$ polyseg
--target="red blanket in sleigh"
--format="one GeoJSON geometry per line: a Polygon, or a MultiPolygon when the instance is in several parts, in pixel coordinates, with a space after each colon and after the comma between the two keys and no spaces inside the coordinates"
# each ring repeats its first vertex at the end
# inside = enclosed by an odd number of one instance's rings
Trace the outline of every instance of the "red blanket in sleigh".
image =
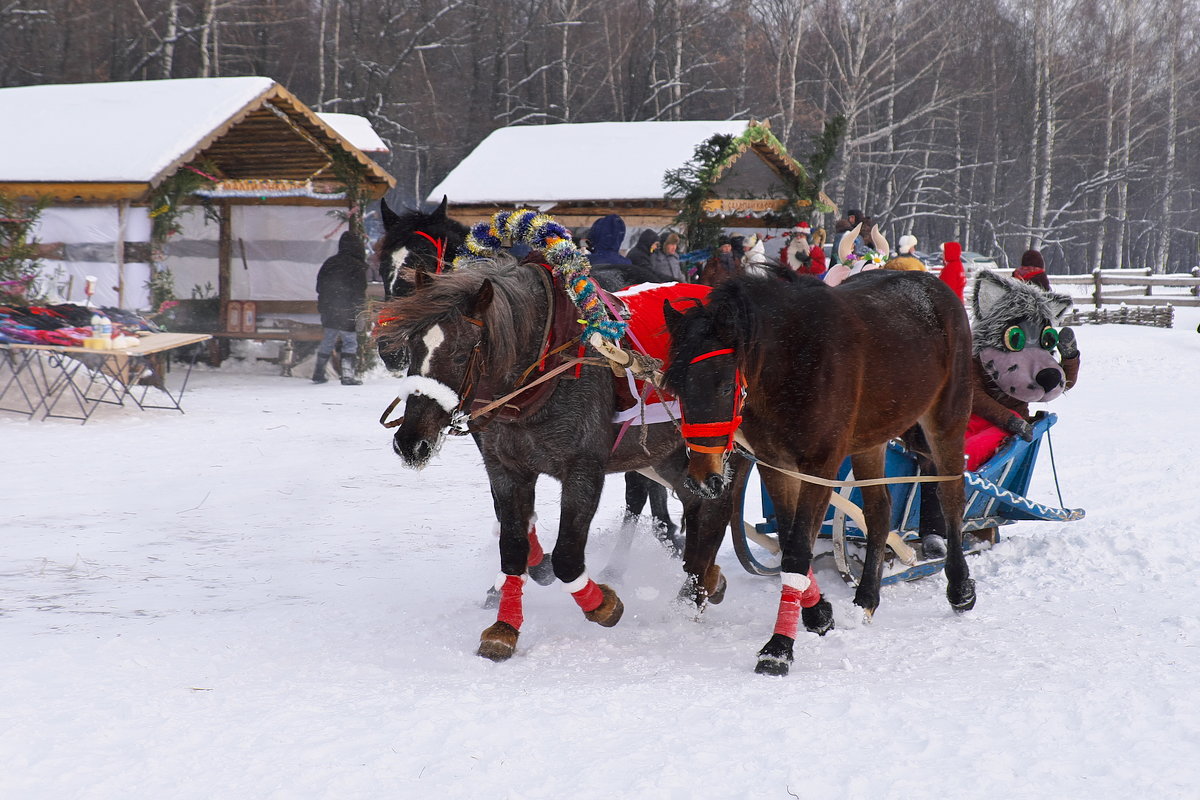
{"type": "MultiPolygon", "coordinates": [[[[697,302],[706,302],[710,287],[697,284],[679,283],[653,284],[648,283],[632,286],[615,294],[630,312],[625,346],[667,363],[670,341],[666,329],[663,307],[664,300],[670,300],[673,307],[682,312],[697,302]]],[[[646,406],[644,413],[637,402],[626,408],[617,410],[613,422],[637,424],[646,423],[664,422],[679,416],[678,405],[674,398],[664,391],[634,379],[626,373],[631,395],[635,398],[643,398],[646,406]]]]}

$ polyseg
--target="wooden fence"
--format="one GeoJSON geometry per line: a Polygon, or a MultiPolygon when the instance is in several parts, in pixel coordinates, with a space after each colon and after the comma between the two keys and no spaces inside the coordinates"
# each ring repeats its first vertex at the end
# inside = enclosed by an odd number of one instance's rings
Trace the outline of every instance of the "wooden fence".
{"type": "Polygon", "coordinates": [[[1052,286],[1093,286],[1092,303],[1098,311],[1104,305],[1159,306],[1166,305],[1200,307],[1200,267],[1195,267],[1188,273],[1166,274],[1151,274],[1150,269],[1122,269],[1098,270],[1086,275],[1049,275],[1052,286]]]}

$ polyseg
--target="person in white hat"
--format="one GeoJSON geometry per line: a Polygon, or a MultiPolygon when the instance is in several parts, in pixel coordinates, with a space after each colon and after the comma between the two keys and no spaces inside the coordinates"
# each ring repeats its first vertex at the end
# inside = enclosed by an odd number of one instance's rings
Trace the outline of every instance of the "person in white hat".
{"type": "Polygon", "coordinates": [[[900,237],[899,241],[898,252],[901,255],[915,256],[915,251],[917,243],[917,238],[909,233],[900,237]]]}

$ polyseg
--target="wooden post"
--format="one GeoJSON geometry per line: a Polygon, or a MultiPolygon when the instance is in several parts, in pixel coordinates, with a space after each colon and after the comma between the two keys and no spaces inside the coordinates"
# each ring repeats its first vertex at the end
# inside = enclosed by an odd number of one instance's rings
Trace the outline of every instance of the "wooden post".
{"type": "Polygon", "coordinates": [[[125,287],[125,242],[127,226],[127,218],[128,200],[120,200],[117,205],[118,219],[114,257],[117,270],[118,292],[118,308],[126,308],[125,287]]]}
{"type": "Polygon", "coordinates": [[[1102,282],[1101,272],[1100,269],[1095,269],[1093,272],[1094,289],[1093,296],[1095,308],[1099,310],[1102,306],[1101,290],[1102,282]]]}
{"type": "Polygon", "coordinates": [[[219,207],[218,285],[218,291],[220,314],[220,329],[224,331],[227,319],[228,305],[231,298],[231,274],[232,240],[231,208],[228,200],[222,200],[219,207]]]}

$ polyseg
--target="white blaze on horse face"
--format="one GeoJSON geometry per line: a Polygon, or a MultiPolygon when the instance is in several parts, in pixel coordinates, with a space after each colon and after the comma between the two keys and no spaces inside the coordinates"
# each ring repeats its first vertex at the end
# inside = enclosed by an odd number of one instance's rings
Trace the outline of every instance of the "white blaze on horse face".
{"type": "Polygon", "coordinates": [[[440,325],[432,328],[428,331],[423,339],[426,354],[419,371],[419,374],[428,376],[434,354],[436,350],[445,340],[445,334],[440,325]]]}
{"type": "Polygon", "coordinates": [[[391,293],[395,294],[400,271],[409,254],[409,250],[405,247],[401,247],[391,253],[391,261],[392,271],[391,284],[388,288],[391,293]]]}

